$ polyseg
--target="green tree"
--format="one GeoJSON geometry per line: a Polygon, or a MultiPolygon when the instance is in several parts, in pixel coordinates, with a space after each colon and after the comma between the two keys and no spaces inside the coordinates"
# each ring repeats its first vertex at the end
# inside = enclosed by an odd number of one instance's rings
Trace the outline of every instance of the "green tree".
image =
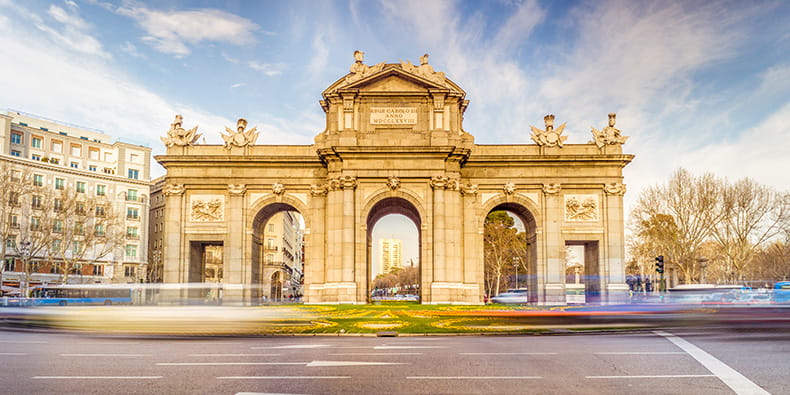
{"type": "Polygon", "coordinates": [[[486,218],[484,225],[484,266],[485,292],[489,297],[497,294],[501,291],[504,284],[503,277],[507,276],[508,271],[515,263],[523,273],[527,273],[527,258],[528,248],[526,235],[515,227],[515,220],[505,211],[492,211],[486,218]]]}

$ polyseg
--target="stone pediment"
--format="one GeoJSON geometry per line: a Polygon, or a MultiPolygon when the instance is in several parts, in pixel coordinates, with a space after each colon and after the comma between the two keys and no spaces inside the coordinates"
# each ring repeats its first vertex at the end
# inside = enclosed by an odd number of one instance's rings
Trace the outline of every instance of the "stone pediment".
{"type": "Polygon", "coordinates": [[[403,70],[402,64],[383,64],[381,69],[372,74],[366,75],[359,79],[354,79],[354,73],[350,73],[334,83],[321,94],[326,98],[335,95],[340,91],[355,90],[359,92],[406,93],[427,93],[431,91],[443,91],[456,94],[465,97],[465,92],[457,85],[447,78],[443,78],[443,83],[439,83],[437,78],[430,80],[420,75],[403,70]]]}

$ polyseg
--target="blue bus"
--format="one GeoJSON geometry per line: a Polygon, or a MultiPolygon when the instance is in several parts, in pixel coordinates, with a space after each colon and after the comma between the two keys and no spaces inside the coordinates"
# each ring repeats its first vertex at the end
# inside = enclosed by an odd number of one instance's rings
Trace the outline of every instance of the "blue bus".
{"type": "Polygon", "coordinates": [[[33,305],[57,305],[61,306],[74,305],[86,305],[90,304],[99,305],[128,304],[132,304],[132,290],[129,286],[121,285],[72,285],[61,285],[39,286],[32,290],[33,305]]]}
{"type": "Polygon", "coordinates": [[[790,303],[790,281],[779,282],[775,283],[773,295],[773,299],[774,303],[790,303]]]}

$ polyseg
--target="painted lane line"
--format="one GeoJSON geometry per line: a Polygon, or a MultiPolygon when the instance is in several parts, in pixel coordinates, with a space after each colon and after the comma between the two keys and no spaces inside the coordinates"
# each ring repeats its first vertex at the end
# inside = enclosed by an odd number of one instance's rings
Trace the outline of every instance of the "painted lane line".
{"type": "Polygon", "coordinates": [[[717,377],[712,374],[706,374],[704,375],[644,375],[622,376],[585,376],[585,378],[590,379],[633,379],[656,378],[689,378],[712,377],[717,377]]]}
{"type": "Polygon", "coordinates": [[[257,357],[264,356],[279,356],[282,354],[266,354],[246,353],[241,353],[237,354],[190,354],[187,356],[194,357],[244,357],[248,356],[252,357],[253,356],[257,357]]]}
{"type": "Polygon", "coordinates": [[[676,355],[681,354],[686,355],[684,354],[688,354],[684,352],[596,352],[593,354],[602,355],[676,355]]]}
{"type": "Polygon", "coordinates": [[[382,352],[378,353],[374,352],[368,353],[332,353],[326,354],[332,356],[352,356],[356,355],[377,356],[390,356],[411,355],[425,355],[422,353],[400,352],[382,352]]]}
{"type": "Polygon", "coordinates": [[[28,355],[28,353],[10,352],[0,352],[0,356],[23,356],[28,355]]]}
{"type": "Polygon", "coordinates": [[[310,367],[329,367],[352,366],[362,366],[385,365],[403,365],[407,363],[381,362],[372,362],[350,361],[312,361],[305,366],[310,367]]]}
{"type": "Polygon", "coordinates": [[[0,340],[0,343],[5,343],[24,344],[48,344],[48,342],[46,341],[24,341],[22,340],[18,341],[14,341],[0,340]]]}
{"type": "Polygon", "coordinates": [[[180,362],[176,363],[156,363],[156,365],[161,366],[235,366],[258,365],[307,365],[307,362],[180,362]]]}
{"type": "Polygon", "coordinates": [[[429,349],[446,348],[448,348],[444,346],[376,346],[372,348],[375,349],[429,349]]]}
{"type": "Polygon", "coordinates": [[[695,345],[679,337],[663,331],[655,331],[656,334],[662,336],[690,355],[733,390],[737,394],[770,394],[740,373],[695,345]]]}
{"type": "Polygon", "coordinates": [[[493,353],[459,353],[459,355],[557,355],[557,353],[555,352],[536,352],[514,353],[495,353],[491,352],[493,353]]]}
{"type": "Polygon", "coordinates": [[[523,379],[542,379],[542,376],[408,376],[407,379],[416,379],[439,380],[486,380],[509,379],[514,379],[518,380],[523,379]]]}
{"type": "Polygon", "coordinates": [[[295,345],[277,346],[255,347],[251,347],[251,349],[309,349],[320,348],[331,347],[330,345],[312,344],[307,344],[305,345],[295,345]]]}
{"type": "Polygon", "coordinates": [[[130,379],[141,379],[145,380],[152,379],[160,379],[164,376],[33,376],[32,379],[52,379],[56,380],[61,379],[77,379],[81,380],[106,379],[112,380],[117,379],[123,379],[121,380],[130,379]]]}
{"type": "Polygon", "coordinates": [[[269,379],[273,380],[292,379],[347,379],[352,377],[350,376],[221,376],[215,378],[219,379],[232,380],[242,380],[269,379]]]}
{"type": "Polygon", "coordinates": [[[75,344],[82,345],[136,345],[141,343],[139,342],[79,342],[75,344]]]}
{"type": "Polygon", "coordinates": [[[67,357],[140,357],[149,356],[152,354],[119,354],[114,354],[60,354],[60,356],[67,357]]]}

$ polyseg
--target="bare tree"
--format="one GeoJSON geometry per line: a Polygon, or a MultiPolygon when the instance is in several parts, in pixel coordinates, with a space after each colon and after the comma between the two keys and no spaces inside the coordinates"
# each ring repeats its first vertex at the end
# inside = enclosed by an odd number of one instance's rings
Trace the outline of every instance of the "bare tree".
{"type": "Polygon", "coordinates": [[[35,187],[31,193],[20,198],[20,224],[18,238],[14,245],[16,254],[21,257],[25,279],[25,296],[29,296],[29,285],[33,274],[42,265],[43,261],[33,258],[45,256],[47,250],[51,248],[52,236],[53,216],[48,214],[52,211],[54,204],[54,195],[50,190],[44,189],[43,184],[35,187]]]}
{"type": "Polygon", "coordinates": [[[487,296],[493,296],[500,292],[503,280],[508,268],[514,265],[524,266],[526,273],[527,255],[527,242],[524,234],[518,232],[513,218],[504,211],[494,211],[487,216],[484,226],[484,267],[485,289],[487,296]]]}
{"type": "Polygon", "coordinates": [[[4,159],[0,159],[0,202],[0,284],[2,284],[3,276],[6,269],[6,260],[8,252],[8,245],[15,245],[21,224],[20,211],[21,205],[21,201],[26,197],[34,190],[33,179],[33,175],[29,168],[18,166],[13,162],[4,159]]]}
{"type": "Polygon", "coordinates": [[[743,281],[746,268],[751,262],[756,253],[787,228],[790,215],[790,195],[778,193],[770,188],[759,184],[750,179],[746,178],[724,187],[723,200],[725,212],[721,220],[713,230],[712,235],[718,245],[723,256],[725,265],[734,276],[732,280],[743,281]]]}

